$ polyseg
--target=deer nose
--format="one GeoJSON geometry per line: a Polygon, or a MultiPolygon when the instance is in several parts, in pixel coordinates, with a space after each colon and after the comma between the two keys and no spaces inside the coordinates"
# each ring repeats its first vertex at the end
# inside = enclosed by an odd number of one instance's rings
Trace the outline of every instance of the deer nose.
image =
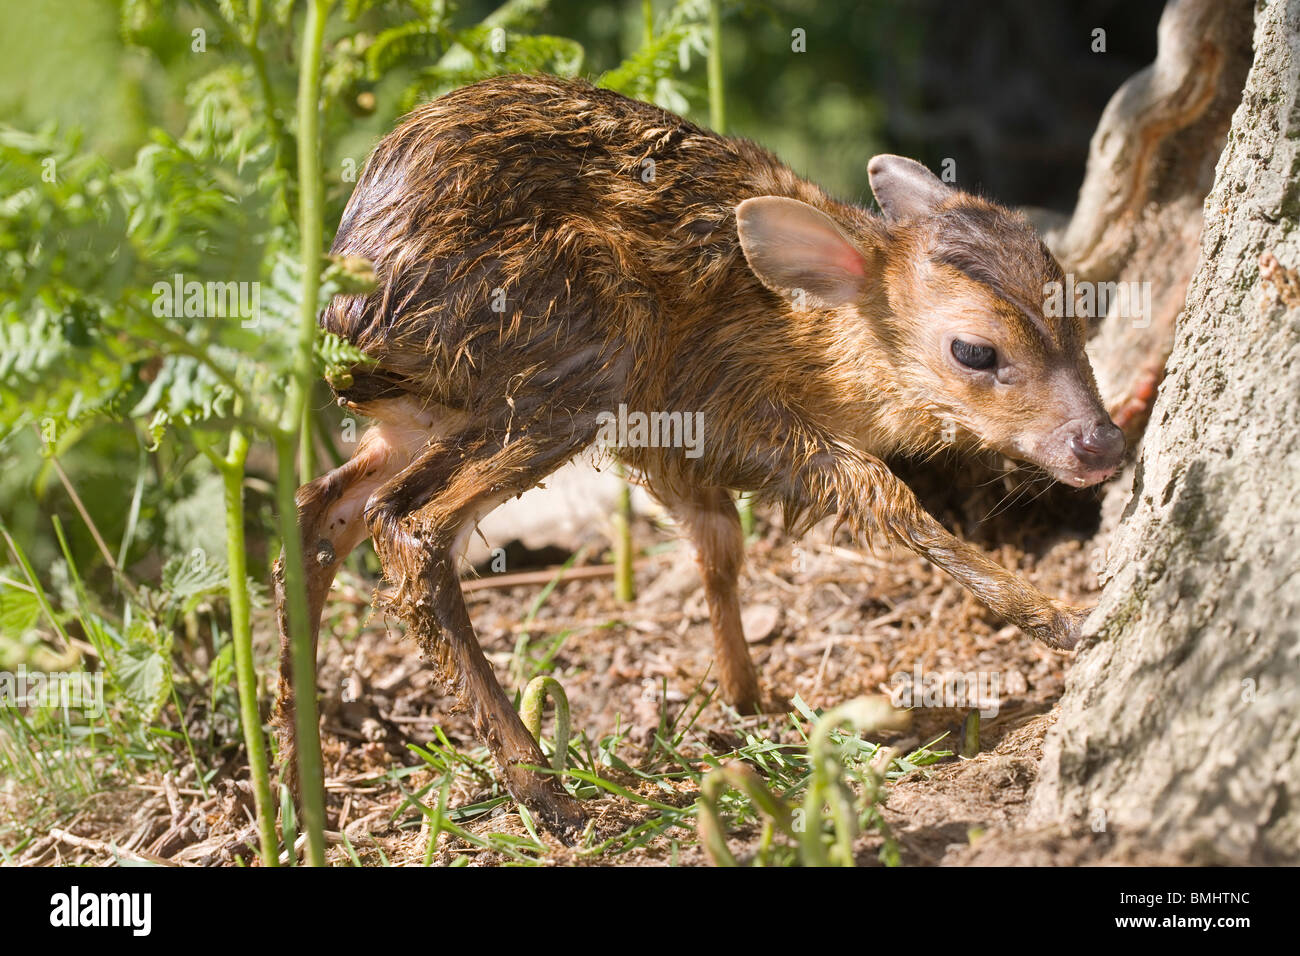
{"type": "Polygon", "coordinates": [[[1126,442],[1123,432],[1109,420],[1094,424],[1069,440],[1070,450],[1085,467],[1096,471],[1113,470],[1121,464],[1126,447],[1126,442]]]}

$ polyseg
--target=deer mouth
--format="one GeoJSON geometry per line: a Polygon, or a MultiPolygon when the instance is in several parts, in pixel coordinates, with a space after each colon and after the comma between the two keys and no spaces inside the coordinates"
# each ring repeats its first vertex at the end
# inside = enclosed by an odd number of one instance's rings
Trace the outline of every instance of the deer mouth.
{"type": "Polygon", "coordinates": [[[1068,444],[1054,442],[1047,448],[1026,449],[1019,448],[1010,453],[1008,457],[1036,466],[1044,471],[1054,480],[1071,487],[1081,489],[1097,485],[1113,477],[1119,470],[1122,463],[1122,455],[1100,460],[1074,454],[1068,444]]]}
{"type": "Polygon", "coordinates": [[[1127,449],[1124,435],[1105,414],[1066,422],[1053,431],[1049,439],[1035,448],[1027,449],[1024,457],[1045,470],[1056,480],[1072,487],[1083,488],[1096,485],[1110,478],[1119,471],[1125,459],[1127,449]]]}
{"type": "Polygon", "coordinates": [[[1118,465],[1102,469],[1070,468],[1042,466],[1055,480],[1072,487],[1083,488],[1094,486],[1101,483],[1114,476],[1118,469],[1118,465]]]}

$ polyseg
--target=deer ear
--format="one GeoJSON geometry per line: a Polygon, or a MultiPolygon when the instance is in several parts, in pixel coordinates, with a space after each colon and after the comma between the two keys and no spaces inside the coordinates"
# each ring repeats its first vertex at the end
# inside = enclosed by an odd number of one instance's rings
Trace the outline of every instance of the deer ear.
{"type": "Polygon", "coordinates": [[[860,251],[828,215],[803,202],[783,197],[765,196],[745,200],[736,207],[737,226],[741,246],[747,262],[756,276],[767,288],[812,308],[832,308],[860,300],[866,285],[866,263],[860,251]]]}
{"type": "Polygon", "coordinates": [[[910,159],[894,155],[882,154],[872,158],[868,165],[868,176],[875,197],[886,219],[892,221],[918,218],[934,213],[944,201],[952,196],[953,190],[923,165],[910,159]]]}

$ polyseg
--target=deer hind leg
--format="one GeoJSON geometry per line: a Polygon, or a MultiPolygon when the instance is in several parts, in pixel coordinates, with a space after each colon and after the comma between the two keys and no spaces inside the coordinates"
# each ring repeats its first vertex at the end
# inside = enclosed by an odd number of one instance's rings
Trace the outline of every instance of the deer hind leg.
{"type": "MultiPolygon", "coordinates": [[[[419,449],[446,427],[446,418],[406,398],[380,402],[366,408],[365,413],[380,420],[364,434],[353,457],[338,468],[302,486],[296,494],[298,524],[301,535],[314,660],[324,602],[340,566],[350,552],[370,535],[364,519],[365,504],[371,495],[405,468],[419,449]]],[[[272,722],[276,730],[281,780],[297,800],[299,793],[294,693],[292,679],[292,656],[281,558],[274,563],[273,578],[280,646],[278,693],[272,722]]],[[[315,671],[313,666],[310,685],[314,687],[315,671]]]]}
{"type": "Polygon", "coordinates": [[[535,485],[580,450],[592,434],[547,438],[530,433],[508,444],[478,436],[464,436],[433,444],[371,501],[366,514],[386,577],[394,587],[388,605],[406,621],[422,652],[469,713],[476,735],[489,747],[510,794],[564,842],[573,842],[581,832],[586,819],[579,805],[552,777],[526,767],[544,767],[545,758],[496,678],[477,641],[459,583],[456,559],[479,519],[503,501],[535,485]]]}
{"type": "Polygon", "coordinates": [[[713,487],[661,494],[661,499],[692,543],[703,582],[710,613],[718,679],[723,698],[740,712],[752,713],[760,711],[760,694],[756,672],[743,634],[737,585],[744,558],[744,539],[738,513],[730,494],[726,489],[713,487]]]}

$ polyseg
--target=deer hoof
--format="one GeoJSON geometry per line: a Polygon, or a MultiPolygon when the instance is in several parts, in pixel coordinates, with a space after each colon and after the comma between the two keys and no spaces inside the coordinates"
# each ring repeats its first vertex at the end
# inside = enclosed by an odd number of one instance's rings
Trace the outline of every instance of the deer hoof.
{"type": "Polygon", "coordinates": [[[1084,624],[1094,608],[1082,608],[1062,605],[1057,612],[1050,631],[1045,641],[1049,645],[1062,650],[1071,650],[1075,648],[1082,634],[1084,624]]]}

